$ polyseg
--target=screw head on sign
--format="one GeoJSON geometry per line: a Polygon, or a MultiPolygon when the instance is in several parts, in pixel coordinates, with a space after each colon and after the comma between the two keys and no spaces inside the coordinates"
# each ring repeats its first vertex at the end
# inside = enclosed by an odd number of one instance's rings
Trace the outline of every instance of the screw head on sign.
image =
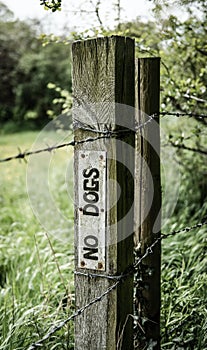
{"type": "Polygon", "coordinates": [[[85,158],[85,155],[83,154],[80,155],[82,156],[80,157],[85,158]]]}
{"type": "Polygon", "coordinates": [[[82,268],[83,267],[85,266],[85,262],[83,261],[82,260],[80,264],[82,268]]]}
{"type": "Polygon", "coordinates": [[[98,269],[103,269],[103,265],[100,261],[98,264],[98,269]]]}

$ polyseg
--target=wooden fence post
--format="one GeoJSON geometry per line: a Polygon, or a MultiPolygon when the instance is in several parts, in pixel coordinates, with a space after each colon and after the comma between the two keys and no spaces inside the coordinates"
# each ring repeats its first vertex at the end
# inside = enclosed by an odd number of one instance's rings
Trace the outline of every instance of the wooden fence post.
{"type": "MultiPolygon", "coordinates": [[[[135,195],[135,217],[136,221],[135,238],[135,242],[137,259],[143,255],[147,249],[160,234],[160,229],[161,225],[160,221],[161,197],[160,172],[160,140],[159,119],[158,115],[153,121],[146,123],[144,127],[140,128],[136,136],[135,195]]],[[[159,243],[153,248],[153,252],[140,264],[136,277],[136,314],[138,317],[138,322],[136,332],[136,349],[160,349],[160,266],[161,248],[159,243]]],[[[136,93],[137,124],[141,125],[152,118],[149,117],[159,112],[160,74],[160,58],[141,58],[136,61],[136,81],[135,85],[136,93]]]]}
{"type": "MultiPolygon", "coordinates": [[[[75,295],[76,310],[83,307],[104,293],[115,281],[106,277],[110,275],[118,275],[125,271],[133,262],[133,214],[134,210],[130,211],[133,206],[134,196],[134,148],[135,138],[134,133],[127,125],[134,125],[134,117],[132,112],[128,113],[124,105],[134,106],[135,87],[134,40],[123,37],[114,36],[110,37],[75,42],[72,47],[73,63],[73,88],[74,104],[73,111],[75,140],[80,141],[89,138],[97,138],[97,141],[80,143],[75,146],[75,159],[74,163],[75,185],[75,295]],[[117,132],[116,138],[100,138],[108,130],[117,132]],[[128,124],[123,125],[124,117],[128,124]],[[116,103],[123,104],[121,109],[116,103]],[[125,220],[127,212],[129,217],[125,220]]],[[[129,315],[133,314],[133,276],[129,276],[126,280],[118,284],[116,288],[101,299],[96,301],[75,319],[75,350],[133,350],[133,318],[129,315]]]]}

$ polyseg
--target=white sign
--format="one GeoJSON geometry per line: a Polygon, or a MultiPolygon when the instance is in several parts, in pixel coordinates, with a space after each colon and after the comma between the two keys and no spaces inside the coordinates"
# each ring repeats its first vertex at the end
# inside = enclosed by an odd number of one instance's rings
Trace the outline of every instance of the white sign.
{"type": "Polygon", "coordinates": [[[106,223],[106,152],[102,151],[78,151],[78,167],[79,171],[78,178],[78,226],[77,230],[78,234],[78,267],[83,268],[97,270],[105,270],[105,245],[106,223]]]}

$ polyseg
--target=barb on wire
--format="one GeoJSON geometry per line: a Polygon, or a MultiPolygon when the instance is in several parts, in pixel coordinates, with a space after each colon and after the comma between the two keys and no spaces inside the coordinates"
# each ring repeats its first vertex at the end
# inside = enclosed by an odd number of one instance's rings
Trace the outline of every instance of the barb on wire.
{"type": "Polygon", "coordinates": [[[139,130],[143,129],[146,125],[150,123],[159,116],[159,113],[154,113],[156,114],[153,114],[147,117],[149,118],[149,119],[141,124],[135,125],[135,131],[137,132],[139,130]]]}
{"type": "Polygon", "coordinates": [[[117,288],[116,287],[130,275],[132,275],[136,269],[147,256],[153,253],[153,249],[161,240],[180,233],[184,232],[188,232],[193,230],[197,228],[200,228],[207,224],[207,221],[203,221],[205,222],[198,223],[190,227],[187,227],[172,231],[166,234],[161,234],[146,250],[145,254],[140,257],[137,262],[130,266],[126,272],[118,276],[104,275],[92,273],[88,273],[75,271],[75,275],[82,275],[90,278],[101,277],[106,278],[111,280],[113,279],[117,281],[112,285],[104,292],[100,295],[96,297],[87,304],[78,310],[72,315],[55,326],[53,326],[49,332],[41,339],[30,346],[27,350],[34,350],[41,347],[43,343],[59,330],[63,328],[66,324],[80,315],[87,309],[98,302],[99,302],[107,295],[117,288]]]}

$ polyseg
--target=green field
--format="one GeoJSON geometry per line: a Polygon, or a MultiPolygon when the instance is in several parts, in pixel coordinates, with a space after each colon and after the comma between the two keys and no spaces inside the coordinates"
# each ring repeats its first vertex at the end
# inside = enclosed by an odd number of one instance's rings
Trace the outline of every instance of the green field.
{"type": "MultiPolygon", "coordinates": [[[[26,349],[33,342],[41,338],[53,324],[60,320],[67,318],[73,308],[73,296],[74,292],[73,281],[73,203],[65,188],[65,176],[67,164],[71,159],[72,151],[64,149],[47,156],[41,155],[34,160],[32,164],[17,160],[1,164],[1,177],[0,181],[1,191],[0,200],[1,204],[0,219],[1,223],[0,230],[0,285],[1,296],[0,301],[0,349],[26,349]],[[32,173],[28,168],[38,163],[35,176],[41,182],[40,176],[45,175],[43,166],[48,157],[50,165],[47,179],[50,184],[49,188],[57,214],[61,213],[63,224],[55,228],[55,218],[53,224],[55,232],[50,230],[51,217],[50,209],[51,203],[47,203],[40,183],[31,185],[28,180],[29,195],[34,210],[36,203],[35,198],[31,200],[33,189],[43,206],[41,210],[45,213],[44,222],[42,217],[34,215],[28,196],[26,182],[26,175],[32,173]],[[68,226],[67,232],[64,228],[66,221],[68,226]],[[46,227],[41,225],[46,223],[46,227]]],[[[29,132],[17,134],[1,136],[0,147],[0,158],[18,153],[17,145],[23,151],[31,148],[38,134],[29,132]]],[[[48,341],[48,349],[73,349],[73,344],[71,324],[53,337],[52,342],[48,341]]],[[[35,147],[39,146],[37,141],[35,147]]]]}
{"type": "MultiPolygon", "coordinates": [[[[0,219],[0,317],[0,350],[25,350],[34,342],[42,338],[53,324],[65,319],[74,311],[73,258],[73,210],[72,149],[66,149],[31,157],[27,162],[16,160],[0,164],[1,170],[0,184],[1,188],[0,200],[1,204],[0,219]]],[[[206,304],[206,287],[207,283],[206,264],[206,228],[199,229],[169,238],[163,241],[162,252],[162,350],[204,350],[207,339],[206,304]]],[[[0,158],[18,153],[18,145],[22,151],[33,147],[37,148],[55,141],[60,141],[61,137],[48,133],[35,141],[38,134],[34,132],[0,136],[0,158]]],[[[44,349],[74,349],[73,324],[69,323],[45,342],[44,349]]],[[[173,226],[169,221],[167,226],[170,230],[176,227],[175,216],[172,220],[173,226]]],[[[182,228],[182,217],[180,213],[177,225],[182,228]]]]}

